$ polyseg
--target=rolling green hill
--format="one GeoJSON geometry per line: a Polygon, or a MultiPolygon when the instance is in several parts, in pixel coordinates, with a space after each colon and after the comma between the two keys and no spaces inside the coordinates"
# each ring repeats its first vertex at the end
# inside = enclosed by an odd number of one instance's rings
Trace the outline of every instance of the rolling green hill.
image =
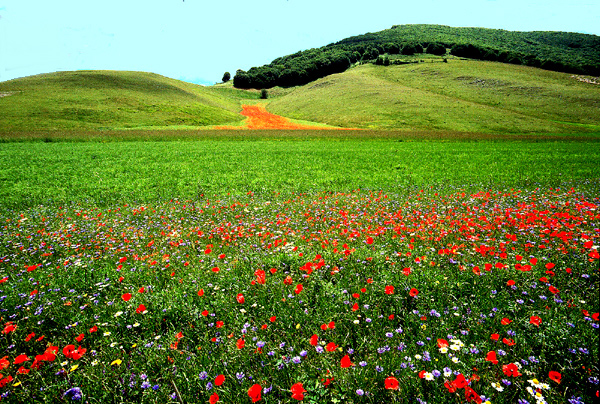
{"type": "Polygon", "coordinates": [[[543,132],[564,133],[595,131],[600,133],[600,85],[581,82],[582,77],[524,66],[471,60],[449,59],[445,63],[440,59],[429,58],[422,63],[387,66],[361,65],[339,74],[334,74],[293,90],[284,91],[282,96],[274,98],[267,107],[270,112],[296,119],[326,123],[335,126],[379,129],[446,130],[503,133],[539,133],[543,132]]]}
{"type": "Polygon", "coordinates": [[[375,62],[379,56],[402,54],[407,55],[420,54],[424,52],[442,55],[448,52],[453,55],[468,58],[539,67],[548,70],[581,74],[600,75],[600,36],[562,32],[517,32],[494,29],[478,28],[456,28],[439,25],[399,25],[387,30],[348,38],[320,48],[311,49],[275,59],[270,64],[252,68],[247,71],[238,70],[234,78],[234,85],[239,88],[270,88],[276,86],[294,86],[308,83],[331,74],[342,72],[357,62],[375,62]]]}
{"type": "Polygon", "coordinates": [[[90,129],[157,128],[163,127],[180,128],[227,124],[241,121],[243,117],[238,114],[240,110],[239,93],[248,93],[232,89],[224,90],[191,84],[150,73],[119,71],[78,71],[43,74],[0,83],[0,111],[0,127],[3,132],[14,131],[64,129],[90,129]]]}

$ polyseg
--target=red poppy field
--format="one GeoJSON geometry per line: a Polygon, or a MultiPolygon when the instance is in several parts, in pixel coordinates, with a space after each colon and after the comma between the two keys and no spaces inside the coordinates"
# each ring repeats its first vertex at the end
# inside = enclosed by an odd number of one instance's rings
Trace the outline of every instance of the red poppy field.
{"type": "Polygon", "coordinates": [[[591,403],[598,398],[599,259],[600,215],[598,196],[571,189],[540,188],[439,194],[432,188],[397,194],[360,190],[343,193],[309,193],[284,196],[247,195],[138,205],[122,204],[100,209],[74,205],[5,210],[0,219],[0,285],[1,317],[0,394],[3,402],[183,402],[237,403],[324,402],[531,403],[591,403]]]}

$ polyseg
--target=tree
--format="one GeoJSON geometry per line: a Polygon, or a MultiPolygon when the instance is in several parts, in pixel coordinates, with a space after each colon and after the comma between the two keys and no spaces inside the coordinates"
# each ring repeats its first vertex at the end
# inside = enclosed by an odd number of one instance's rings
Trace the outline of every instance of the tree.
{"type": "Polygon", "coordinates": [[[440,56],[444,55],[446,52],[446,48],[443,44],[434,42],[434,43],[429,44],[427,47],[427,53],[440,56]]]}
{"type": "Polygon", "coordinates": [[[225,72],[222,79],[222,82],[228,82],[231,78],[231,76],[229,72],[225,72]]]}
{"type": "Polygon", "coordinates": [[[261,99],[267,99],[268,97],[268,91],[266,89],[262,89],[261,92],[261,99]]]}

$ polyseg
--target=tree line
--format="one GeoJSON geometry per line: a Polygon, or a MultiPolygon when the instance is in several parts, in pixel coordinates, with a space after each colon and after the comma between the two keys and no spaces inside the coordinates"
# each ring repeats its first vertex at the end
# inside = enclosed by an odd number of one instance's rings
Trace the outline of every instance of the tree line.
{"type": "MultiPolygon", "coordinates": [[[[422,53],[428,53],[442,56],[448,53],[460,57],[538,67],[543,69],[577,74],[600,75],[600,64],[591,62],[589,58],[565,58],[560,50],[560,46],[577,50],[578,42],[583,40],[590,41],[587,37],[579,38],[578,34],[567,34],[541,38],[557,42],[554,46],[537,46],[527,37],[523,37],[523,44],[503,44],[500,37],[490,42],[495,46],[487,46],[465,42],[439,41],[382,41],[390,38],[386,30],[381,33],[367,34],[357,37],[348,38],[337,43],[296,53],[275,59],[269,64],[247,70],[237,70],[233,80],[234,87],[246,89],[252,88],[259,89],[275,87],[289,87],[303,85],[328,75],[343,72],[355,63],[366,62],[386,65],[392,63],[386,55],[412,55],[422,53]]],[[[583,42],[585,46],[595,48],[598,44],[589,45],[583,42]]],[[[481,31],[494,33],[493,30],[478,29],[481,31]]]]}

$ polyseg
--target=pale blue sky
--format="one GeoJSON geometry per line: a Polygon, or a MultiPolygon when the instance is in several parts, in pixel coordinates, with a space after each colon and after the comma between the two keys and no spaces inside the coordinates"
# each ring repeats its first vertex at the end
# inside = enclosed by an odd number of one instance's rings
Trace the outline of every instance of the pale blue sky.
{"type": "Polygon", "coordinates": [[[226,70],[233,75],[238,68],[244,69],[268,63],[277,57],[337,41],[350,36],[383,30],[397,24],[427,23],[454,26],[472,26],[522,31],[569,31],[600,35],[600,0],[367,0],[363,1],[317,0],[251,0],[247,1],[171,0],[0,0],[0,81],[36,74],[63,70],[104,69],[148,71],[179,79],[205,84],[212,84],[220,80],[226,70]]]}

